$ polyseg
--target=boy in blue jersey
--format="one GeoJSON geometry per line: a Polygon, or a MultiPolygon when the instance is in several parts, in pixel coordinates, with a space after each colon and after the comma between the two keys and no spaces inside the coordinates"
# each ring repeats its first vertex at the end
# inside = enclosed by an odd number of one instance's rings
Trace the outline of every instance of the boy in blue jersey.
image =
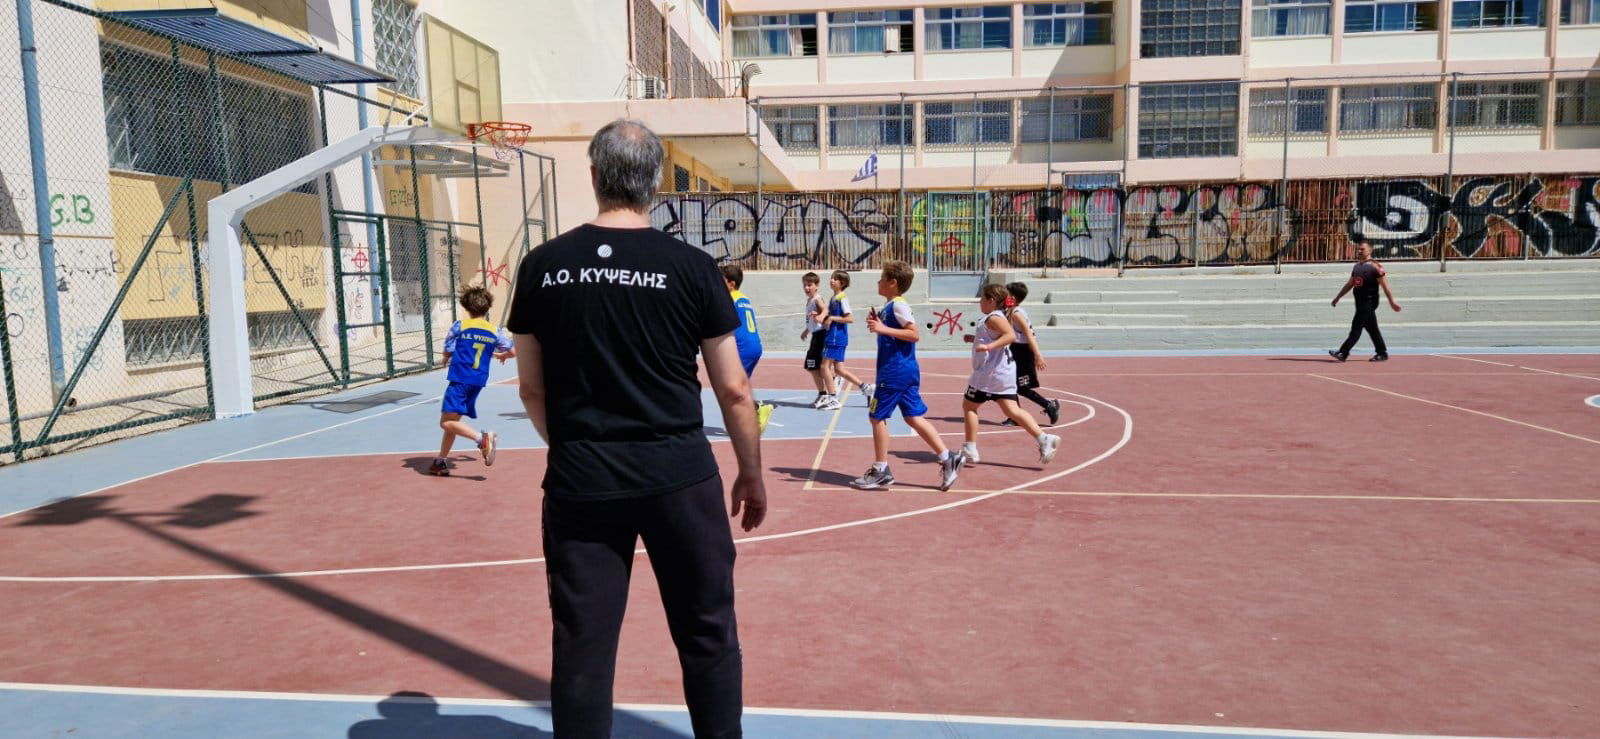
{"type": "Polygon", "coordinates": [[[848,325],[854,321],[850,304],[844,291],[850,285],[850,274],[844,270],[835,270],[830,277],[830,286],[834,294],[827,305],[827,315],[822,318],[825,335],[823,351],[823,377],[832,393],[816,405],[820,410],[835,410],[841,407],[839,396],[850,383],[854,383],[869,400],[873,392],[872,383],[863,383],[858,377],[843,366],[849,337],[848,325]]]}
{"type": "Polygon", "coordinates": [[[456,436],[472,440],[481,451],[486,467],[494,464],[497,434],[486,430],[480,433],[461,420],[462,416],[476,418],[476,399],[488,380],[490,358],[503,360],[516,356],[509,336],[484,318],[492,305],[493,295],[485,287],[472,287],[462,292],[458,301],[471,317],[454,323],[445,337],[443,348],[443,360],[448,369],[448,385],[443,398],[439,425],[444,432],[439,454],[433,461],[428,471],[431,475],[448,476],[450,468],[448,458],[456,436]]]}
{"type": "MultiPolygon", "coordinates": [[[[753,377],[753,373],[762,355],[762,343],[757,329],[755,313],[752,302],[740,290],[743,278],[743,271],[741,267],[729,264],[720,268],[741,325],[733,331],[741,362],[748,377],[753,377]]],[[[756,400],[758,428],[763,434],[773,411],[773,406],[756,400]]]]}
{"type": "Polygon", "coordinates": [[[898,407],[904,421],[922,438],[937,455],[941,468],[940,491],[947,491],[953,484],[964,461],[960,452],[952,452],[946,447],[932,423],[924,417],[927,409],[920,396],[920,370],[914,350],[920,335],[910,307],[903,295],[912,284],[914,273],[906,262],[893,260],[885,263],[878,285],[878,294],[889,299],[881,314],[874,309],[868,314],[867,325],[869,332],[877,335],[877,382],[869,403],[869,416],[873,434],[875,461],[865,474],[851,482],[854,487],[865,490],[885,489],[895,481],[887,462],[889,440],[888,419],[898,407]]]}

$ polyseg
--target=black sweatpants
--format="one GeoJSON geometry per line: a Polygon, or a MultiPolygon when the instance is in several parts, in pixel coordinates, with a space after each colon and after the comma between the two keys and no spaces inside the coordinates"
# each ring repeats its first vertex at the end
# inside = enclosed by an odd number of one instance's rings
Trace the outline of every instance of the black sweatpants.
{"type": "Polygon", "coordinates": [[[686,700],[696,737],[741,737],[742,663],[735,622],[733,574],[735,551],[720,476],[675,492],[616,500],[581,502],[544,497],[543,541],[553,622],[552,716],[556,738],[611,736],[613,686],[619,635],[626,605],[636,542],[642,537],[661,594],[671,635],[678,650],[686,700]]]}
{"type": "Polygon", "coordinates": [[[1356,308],[1350,333],[1339,350],[1340,354],[1347,356],[1358,341],[1363,330],[1367,332],[1373,344],[1377,355],[1387,355],[1386,345],[1380,330],[1376,316],[1380,303],[1375,299],[1369,302],[1355,301],[1356,308]]]}

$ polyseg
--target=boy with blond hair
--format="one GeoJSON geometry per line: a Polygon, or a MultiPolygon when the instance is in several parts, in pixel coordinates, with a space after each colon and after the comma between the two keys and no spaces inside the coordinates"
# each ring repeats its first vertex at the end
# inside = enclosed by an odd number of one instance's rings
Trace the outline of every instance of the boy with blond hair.
{"type": "Polygon", "coordinates": [[[915,274],[904,261],[893,260],[885,263],[877,286],[879,295],[888,299],[881,314],[874,308],[866,319],[869,332],[877,336],[877,382],[869,400],[869,416],[873,434],[875,461],[863,476],[852,481],[854,487],[865,490],[885,489],[895,481],[888,465],[888,449],[890,437],[887,421],[897,408],[903,419],[937,455],[941,472],[939,489],[946,492],[953,484],[964,461],[959,452],[952,453],[944,444],[932,423],[925,418],[927,408],[920,396],[920,369],[914,349],[920,337],[913,313],[903,295],[911,285],[915,274]]]}

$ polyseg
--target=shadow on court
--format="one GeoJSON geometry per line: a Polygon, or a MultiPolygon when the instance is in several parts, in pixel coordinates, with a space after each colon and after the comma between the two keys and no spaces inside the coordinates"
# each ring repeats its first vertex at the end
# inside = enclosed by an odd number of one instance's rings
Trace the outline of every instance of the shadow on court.
{"type": "MultiPolygon", "coordinates": [[[[813,482],[824,485],[846,485],[855,478],[853,475],[826,469],[817,469],[813,482]]],[[[789,476],[784,482],[795,482],[802,483],[811,478],[812,474],[812,468],[778,467],[771,467],[768,471],[789,476]]]]}
{"type": "MultiPolygon", "coordinates": [[[[123,511],[111,505],[117,495],[88,496],[63,500],[34,510],[14,526],[76,525],[95,520],[112,520],[157,542],[242,575],[252,576],[251,582],[326,613],[514,700],[546,700],[551,688],[545,679],[455,641],[292,578],[285,577],[254,561],[208,548],[164,529],[174,525],[192,529],[207,528],[236,522],[257,513],[243,509],[254,497],[218,494],[166,511],[123,511]]],[[[653,738],[682,736],[644,719],[620,711],[613,713],[615,735],[653,738]]],[[[521,734],[425,733],[369,735],[386,737],[505,736],[510,737],[545,736],[541,733],[521,734]]],[[[399,709],[404,720],[425,716],[426,701],[421,710],[399,709]]],[[[505,721],[507,727],[537,731],[505,721]]]]}
{"type": "MultiPolygon", "coordinates": [[[[432,477],[428,471],[433,461],[433,456],[408,457],[402,460],[402,466],[420,475],[432,477]]],[[[459,467],[452,467],[451,474],[444,478],[449,479],[456,479],[480,482],[487,481],[488,477],[481,475],[466,475],[458,473],[459,467]]],[[[453,454],[447,461],[458,465],[464,463],[481,463],[480,459],[475,456],[453,454]]]]}
{"type": "Polygon", "coordinates": [[[437,700],[425,693],[412,691],[401,691],[378,703],[376,709],[382,718],[363,721],[351,726],[347,735],[349,739],[453,739],[470,737],[474,739],[545,739],[553,735],[536,728],[512,722],[495,716],[479,715],[442,715],[437,700]]]}
{"type": "Polygon", "coordinates": [[[1338,364],[1339,362],[1331,357],[1325,357],[1320,358],[1308,357],[1269,357],[1267,361],[1311,362],[1316,363],[1338,364]]]}

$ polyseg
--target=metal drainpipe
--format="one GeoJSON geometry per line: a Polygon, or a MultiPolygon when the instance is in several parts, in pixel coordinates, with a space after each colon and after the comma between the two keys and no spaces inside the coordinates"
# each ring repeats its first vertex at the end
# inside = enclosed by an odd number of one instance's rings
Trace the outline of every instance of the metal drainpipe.
{"type": "Polygon", "coordinates": [[[52,390],[52,397],[57,400],[66,384],[53,231],[50,209],[50,198],[37,65],[37,49],[35,44],[31,0],[17,0],[17,18],[32,174],[32,181],[39,245],[40,276],[44,306],[52,390]]]}

